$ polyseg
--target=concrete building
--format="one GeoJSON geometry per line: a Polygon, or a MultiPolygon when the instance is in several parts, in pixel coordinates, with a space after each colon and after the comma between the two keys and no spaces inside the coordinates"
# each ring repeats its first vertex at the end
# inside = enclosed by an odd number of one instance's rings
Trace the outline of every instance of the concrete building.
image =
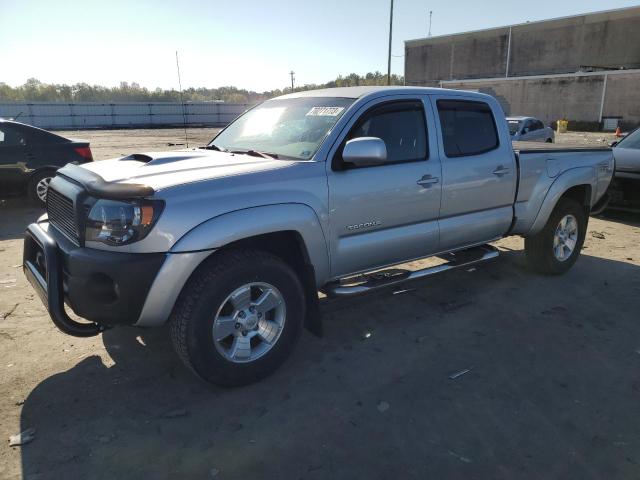
{"type": "Polygon", "coordinates": [[[563,118],[570,120],[570,127],[587,129],[612,128],[618,123],[627,128],[640,125],[640,7],[627,8],[451,35],[405,41],[405,80],[407,85],[440,86],[447,88],[469,89],[491,94],[499,99],[507,115],[533,115],[548,123],[563,118]]]}

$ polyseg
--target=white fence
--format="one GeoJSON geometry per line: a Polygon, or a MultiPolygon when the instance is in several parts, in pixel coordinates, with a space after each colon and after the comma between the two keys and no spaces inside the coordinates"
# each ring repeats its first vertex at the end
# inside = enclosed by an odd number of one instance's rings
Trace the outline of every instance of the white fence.
{"type": "Polygon", "coordinates": [[[225,126],[248,108],[249,104],[235,104],[215,102],[189,102],[184,104],[184,115],[183,104],[166,102],[147,103],[143,102],[121,103],[95,103],[89,102],[69,103],[47,102],[0,102],[0,118],[8,119],[12,118],[20,122],[47,129],[122,128],[180,126],[185,122],[191,126],[225,126]]]}

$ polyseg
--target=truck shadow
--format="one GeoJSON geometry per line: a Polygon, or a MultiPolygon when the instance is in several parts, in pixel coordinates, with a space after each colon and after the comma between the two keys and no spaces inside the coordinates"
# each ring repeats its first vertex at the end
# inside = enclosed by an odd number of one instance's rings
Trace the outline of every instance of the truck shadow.
{"type": "Polygon", "coordinates": [[[324,301],[325,335],[322,340],[305,333],[291,359],[269,379],[243,388],[223,389],[207,385],[184,368],[172,351],[167,330],[115,329],[102,334],[108,357],[89,356],[68,370],[45,379],[26,397],[21,416],[21,428],[37,428],[36,440],[21,448],[23,478],[396,478],[443,478],[496,477],[539,478],[634,477],[640,475],[640,417],[637,410],[640,325],[637,321],[640,267],[585,255],[566,276],[547,278],[525,271],[521,252],[508,252],[492,263],[413,284],[398,290],[342,302],[324,301]],[[471,369],[453,381],[449,375],[471,369]]]}
{"type": "Polygon", "coordinates": [[[640,227],[640,211],[636,212],[629,212],[617,210],[609,210],[605,210],[605,211],[599,215],[595,217],[604,220],[636,227],[640,227]]]}

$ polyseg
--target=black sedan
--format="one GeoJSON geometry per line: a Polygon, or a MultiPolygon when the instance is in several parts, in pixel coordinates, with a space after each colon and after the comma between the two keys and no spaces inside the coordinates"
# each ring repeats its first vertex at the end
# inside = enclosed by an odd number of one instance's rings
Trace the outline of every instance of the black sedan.
{"type": "Polygon", "coordinates": [[[93,161],[92,154],[89,143],[85,141],[68,139],[38,128],[17,122],[0,119],[0,197],[5,197],[25,194],[36,203],[44,204],[46,197],[48,185],[56,170],[71,162],[84,163],[93,161]]]}

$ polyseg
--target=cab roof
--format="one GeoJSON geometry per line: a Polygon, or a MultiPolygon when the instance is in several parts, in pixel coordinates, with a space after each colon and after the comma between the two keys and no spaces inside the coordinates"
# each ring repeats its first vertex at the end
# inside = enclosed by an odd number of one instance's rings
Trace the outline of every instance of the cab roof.
{"type": "Polygon", "coordinates": [[[388,94],[453,94],[461,94],[477,96],[482,98],[487,97],[487,95],[471,91],[446,89],[431,87],[399,86],[356,86],[352,87],[341,87],[311,90],[301,91],[284,95],[276,98],[281,99],[309,97],[330,97],[349,98],[356,99],[377,94],[381,95],[388,94]]]}

